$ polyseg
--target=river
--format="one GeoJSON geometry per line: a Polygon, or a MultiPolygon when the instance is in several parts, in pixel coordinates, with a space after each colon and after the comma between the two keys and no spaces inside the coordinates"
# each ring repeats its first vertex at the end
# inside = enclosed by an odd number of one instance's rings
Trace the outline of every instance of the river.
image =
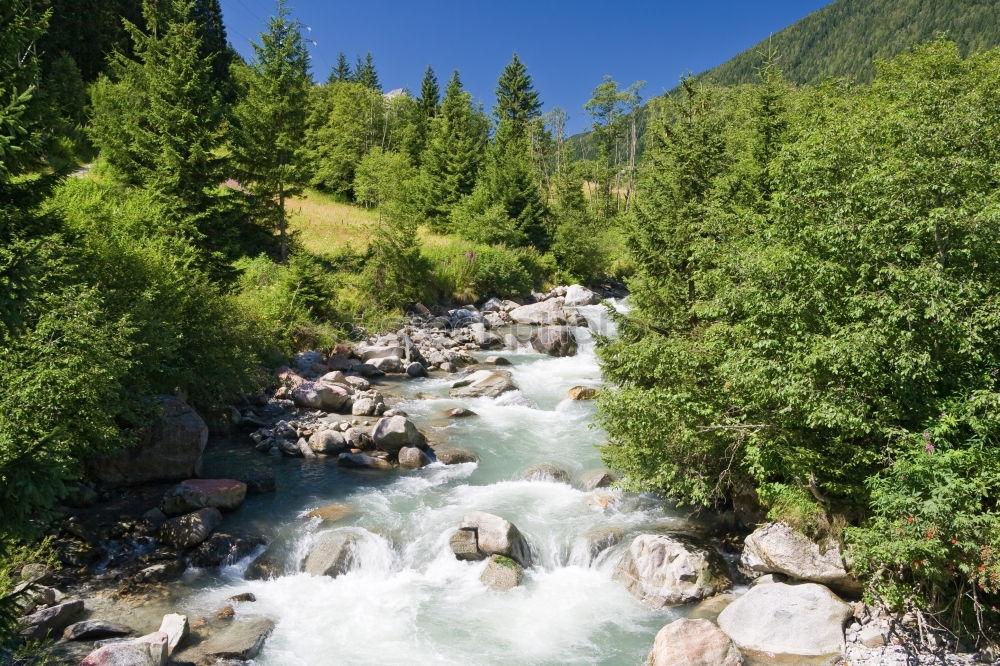
{"type": "MultiPolygon", "coordinates": [[[[244,561],[217,574],[189,572],[184,610],[189,616],[211,615],[232,595],[250,590],[258,600],[236,610],[273,618],[278,624],[255,663],[268,666],[314,666],[354,664],[639,664],[645,659],[657,630],[679,614],[669,609],[653,611],[632,598],[612,576],[618,555],[636,533],[683,527],[685,521],[657,499],[604,489],[584,493],[577,485],[522,478],[526,468],[548,462],[565,469],[573,480],[602,466],[598,449],[604,435],[594,424],[594,404],[565,399],[570,386],[600,386],[601,375],[590,330],[578,327],[579,352],[571,357],[553,358],[520,350],[504,351],[519,389],[497,398],[459,400],[447,397],[451,379],[437,377],[399,382],[388,390],[431,441],[474,450],[480,462],[396,472],[355,471],[338,468],[335,459],[274,459],[278,493],[248,498],[241,509],[227,518],[227,528],[245,528],[266,534],[292,564],[301,561],[317,531],[332,527],[302,516],[309,510],[332,503],[347,503],[357,511],[334,526],[365,530],[354,570],[336,578],[294,574],[263,581],[243,580],[244,561]],[[524,585],[506,592],[491,591],[478,580],[486,562],[458,562],[447,542],[466,512],[487,511],[512,521],[532,546],[534,565],[525,572],[524,585]],[[583,534],[608,529],[624,535],[621,543],[592,557],[583,534]],[[462,419],[444,419],[443,411],[462,405],[478,415],[462,419]]],[[[259,456],[243,444],[242,453],[226,447],[212,447],[206,471],[260,463],[259,456]]],[[[604,306],[580,307],[592,330],[614,333],[604,306]]]]}

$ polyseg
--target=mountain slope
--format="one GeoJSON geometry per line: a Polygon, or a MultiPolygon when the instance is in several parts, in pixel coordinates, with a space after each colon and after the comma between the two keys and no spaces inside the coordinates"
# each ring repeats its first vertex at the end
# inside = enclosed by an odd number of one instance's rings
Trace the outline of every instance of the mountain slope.
{"type": "Polygon", "coordinates": [[[791,82],[799,83],[816,82],[828,76],[843,77],[858,81],[870,81],[874,73],[874,59],[897,55],[917,43],[927,41],[942,31],[967,54],[1000,45],[1000,0],[838,0],[784,29],[725,63],[700,75],[707,80],[725,85],[755,82],[758,69],[769,48],[776,52],[779,66],[791,82]]]}

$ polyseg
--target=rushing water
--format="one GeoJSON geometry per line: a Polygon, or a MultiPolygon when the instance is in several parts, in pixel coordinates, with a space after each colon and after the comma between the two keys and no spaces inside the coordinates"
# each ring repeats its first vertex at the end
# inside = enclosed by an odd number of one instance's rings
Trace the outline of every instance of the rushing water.
{"type": "MultiPolygon", "coordinates": [[[[565,483],[522,480],[526,468],[546,461],[567,470],[573,479],[600,467],[599,445],[604,434],[593,425],[594,404],[564,399],[569,387],[601,384],[601,379],[590,331],[577,328],[580,350],[574,357],[552,358],[522,351],[505,352],[519,390],[494,399],[455,400],[447,396],[451,380],[434,378],[407,381],[396,387],[400,405],[432,441],[476,451],[480,463],[449,466],[434,464],[419,470],[382,473],[342,470],[331,460],[275,460],[279,493],[253,497],[227,519],[227,527],[251,527],[268,535],[293,563],[303,558],[318,530],[330,528],[300,517],[308,510],[335,502],[350,504],[358,511],[335,525],[364,531],[355,569],[334,579],[301,573],[264,581],[244,581],[240,564],[190,581],[193,592],[185,602],[187,613],[210,614],[235,593],[251,590],[259,601],[239,607],[240,612],[268,615],[278,623],[256,663],[269,666],[368,664],[641,664],[658,629],[676,615],[674,610],[652,611],[635,600],[611,577],[619,553],[636,533],[675,527],[684,522],[653,498],[626,496],[604,489],[588,493],[565,483]],[[535,565],[526,571],[524,585],[506,592],[491,591],[478,580],[485,563],[457,561],[447,543],[465,513],[476,510],[497,514],[515,523],[531,544],[535,565]],[[590,531],[615,527],[626,534],[622,544],[593,558],[581,537],[590,531]],[[450,421],[441,413],[457,405],[472,409],[478,416],[450,421]]],[[[595,330],[610,332],[604,306],[579,308],[595,330]]]]}

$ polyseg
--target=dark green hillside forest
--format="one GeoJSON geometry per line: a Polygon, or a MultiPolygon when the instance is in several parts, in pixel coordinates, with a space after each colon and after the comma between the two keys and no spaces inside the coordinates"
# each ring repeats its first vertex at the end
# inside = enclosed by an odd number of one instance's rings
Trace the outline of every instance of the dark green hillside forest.
{"type": "Polygon", "coordinates": [[[757,48],[645,105],[640,81],[625,86],[595,72],[587,152],[565,135],[567,110],[545,108],[528,64],[515,53],[498,77],[495,102],[486,109],[464,88],[460,69],[440,73],[427,66],[419,90],[384,94],[374,53],[340,56],[331,71],[316,71],[292,8],[280,0],[247,61],[230,48],[218,0],[7,0],[0,5],[0,390],[0,643],[15,645],[20,565],[46,558],[51,521],[93,457],[133,444],[154,417],[157,395],[180,395],[214,423],[224,423],[229,406],[269,387],[273,371],[295,354],[389,330],[417,303],[453,307],[497,297],[523,299],[559,284],[625,281],[632,309],[618,317],[621,336],[599,341],[603,372],[612,385],[599,395],[601,422],[609,437],[602,454],[628,489],[654,492],[688,506],[734,509],[748,524],[769,516],[811,536],[832,536],[844,545],[869,602],[915,613],[968,647],[1000,634],[1000,56],[996,1],[840,0],[775,36],[766,59],[757,48]]]}
{"type": "Polygon", "coordinates": [[[720,86],[755,82],[762,54],[773,50],[788,80],[795,83],[818,83],[828,76],[863,82],[871,81],[875,73],[875,60],[899,55],[915,44],[929,40],[942,33],[957,44],[963,54],[975,53],[1000,45],[1000,3],[995,0],[836,0],[723,64],[699,76],[720,86]]]}

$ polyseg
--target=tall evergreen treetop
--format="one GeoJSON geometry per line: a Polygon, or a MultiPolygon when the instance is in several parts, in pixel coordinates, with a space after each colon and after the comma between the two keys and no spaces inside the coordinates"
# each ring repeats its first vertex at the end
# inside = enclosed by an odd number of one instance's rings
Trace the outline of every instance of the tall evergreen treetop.
{"type": "Polygon", "coordinates": [[[368,52],[363,60],[359,57],[355,68],[354,81],[362,84],[369,88],[381,91],[381,87],[377,73],[374,65],[372,53],[368,52]]]}
{"type": "Polygon", "coordinates": [[[344,52],[339,52],[337,62],[332,70],[328,79],[328,83],[337,82],[347,82],[352,80],[352,72],[344,52]]]}
{"type": "Polygon", "coordinates": [[[212,77],[216,84],[222,86],[229,86],[230,76],[230,66],[234,59],[234,52],[230,49],[224,24],[219,0],[196,0],[193,12],[193,18],[200,28],[202,45],[201,52],[202,56],[210,61],[212,66],[212,77]]]}
{"type": "Polygon", "coordinates": [[[419,102],[425,116],[429,118],[436,116],[439,108],[440,98],[440,91],[437,78],[431,66],[429,64],[425,71],[421,86],[421,92],[419,102]]]}
{"type": "Polygon", "coordinates": [[[499,79],[496,90],[497,102],[494,113],[499,122],[506,120],[512,121],[523,127],[541,115],[541,104],[538,93],[533,88],[532,80],[525,66],[515,52],[510,63],[506,66],[499,79]]]}

